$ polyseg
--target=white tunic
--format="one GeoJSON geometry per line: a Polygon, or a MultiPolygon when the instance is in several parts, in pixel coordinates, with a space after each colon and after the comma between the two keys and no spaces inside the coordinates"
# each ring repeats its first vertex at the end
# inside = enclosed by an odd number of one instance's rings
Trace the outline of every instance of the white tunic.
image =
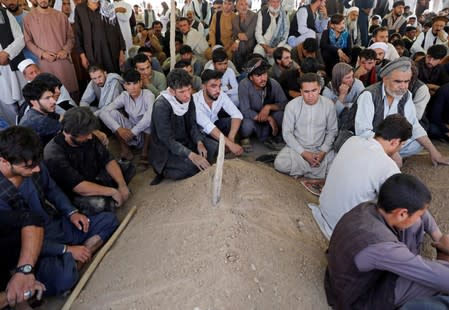
{"type": "Polygon", "coordinates": [[[319,212],[313,212],[316,220],[325,235],[329,238],[339,219],[347,212],[359,204],[366,201],[376,200],[378,195],[379,189],[386,179],[392,175],[400,172],[399,168],[391,158],[387,155],[379,142],[372,138],[366,138],[355,136],[347,140],[335,157],[327,176],[326,182],[319,199],[320,205],[319,212]]]}
{"type": "Polygon", "coordinates": [[[126,13],[116,13],[117,19],[118,22],[126,45],[126,49],[129,50],[129,49],[132,45],[132,36],[130,24],[130,17],[131,19],[133,9],[132,9],[131,5],[130,5],[124,1],[114,1],[114,6],[115,8],[122,7],[126,9],[126,13]]]}

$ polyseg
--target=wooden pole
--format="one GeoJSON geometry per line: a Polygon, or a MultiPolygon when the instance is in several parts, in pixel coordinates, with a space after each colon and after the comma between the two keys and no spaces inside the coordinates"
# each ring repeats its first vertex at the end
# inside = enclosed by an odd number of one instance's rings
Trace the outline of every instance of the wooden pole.
{"type": "Polygon", "coordinates": [[[213,191],[212,195],[213,199],[212,201],[213,203],[213,207],[217,205],[220,199],[221,194],[222,176],[223,172],[224,154],[225,145],[223,133],[220,133],[219,144],[219,148],[216,166],[216,169],[213,182],[213,191]]]}
{"type": "Polygon", "coordinates": [[[77,284],[69,297],[62,308],[62,310],[69,310],[76,299],[95,270],[106,254],[124,230],[134,214],[138,208],[134,205],[129,211],[126,216],[117,229],[111,237],[107,242],[100,250],[90,265],[77,284]]]}
{"type": "Polygon", "coordinates": [[[170,69],[171,71],[174,67],[176,62],[175,39],[176,21],[176,7],[175,0],[171,0],[171,4],[170,23],[170,43],[169,41],[170,49],[170,69]]]}

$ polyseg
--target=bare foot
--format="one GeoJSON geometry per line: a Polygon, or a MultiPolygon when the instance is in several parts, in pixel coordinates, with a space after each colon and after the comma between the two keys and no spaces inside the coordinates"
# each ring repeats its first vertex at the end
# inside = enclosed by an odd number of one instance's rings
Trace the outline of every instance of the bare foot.
{"type": "Polygon", "coordinates": [[[85,241],[84,246],[88,248],[90,251],[92,255],[102,246],[103,242],[103,241],[99,235],[94,235],[85,241]]]}

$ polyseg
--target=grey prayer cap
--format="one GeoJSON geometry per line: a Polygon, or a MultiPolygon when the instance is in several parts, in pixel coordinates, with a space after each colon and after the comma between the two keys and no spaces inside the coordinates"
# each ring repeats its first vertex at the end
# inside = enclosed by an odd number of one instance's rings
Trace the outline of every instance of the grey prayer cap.
{"type": "Polygon", "coordinates": [[[401,69],[399,70],[404,71],[411,70],[411,62],[410,58],[406,57],[401,57],[397,59],[392,61],[387,64],[380,70],[379,74],[380,78],[382,78],[388,75],[395,70],[401,69]]]}

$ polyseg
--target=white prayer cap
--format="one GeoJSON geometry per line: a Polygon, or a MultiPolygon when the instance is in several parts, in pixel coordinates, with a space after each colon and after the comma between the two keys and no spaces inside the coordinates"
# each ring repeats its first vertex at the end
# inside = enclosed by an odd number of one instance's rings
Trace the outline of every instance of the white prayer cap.
{"type": "Polygon", "coordinates": [[[350,13],[355,11],[355,12],[359,13],[359,9],[360,8],[354,6],[350,7],[347,11],[347,15],[351,14],[350,13]]]}
{"type": "Polygon", "coordinates": [[[417,16],[415,15],[411,15],[407,17],[407,21],[408,20],[412,18],[417,19],[417,16]]]}
{"type": "Polygon", "coordinates": [[[376,42],[374,43],[367,48],[374,50],[379,48],[383,50],[385,54],[387,53],[388,49],[388,45],[386,43],[382,42],[376,42]]]}
{"type": "Polygon", "coordinates": [[[18,69],[19,69],[22,74],[26,68],[30,65],[35,64],[33,60],[29,59],[26,59],[22,61],[18,64],[18,69]]]}

